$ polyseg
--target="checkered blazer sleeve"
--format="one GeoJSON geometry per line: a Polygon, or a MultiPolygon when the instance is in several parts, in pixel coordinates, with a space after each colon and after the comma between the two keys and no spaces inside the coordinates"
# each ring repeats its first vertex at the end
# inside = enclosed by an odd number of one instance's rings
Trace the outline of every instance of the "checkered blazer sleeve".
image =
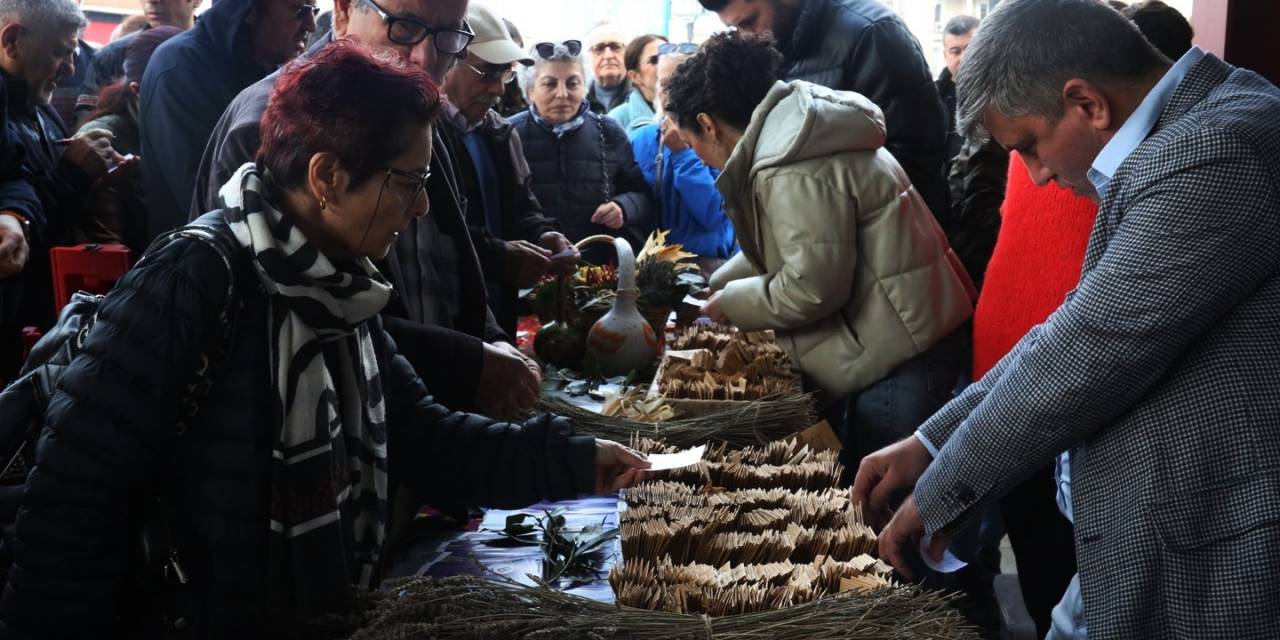
{"type": "MultiPolygon", "coordinates": [[[[1073,295],[1041,326],[1038,339],[1020,344],[1014,359],[952,436],[917,485],[916,498],[928,532],[950,532],[1021,479],[1068,448],[1085,440],[1123,415],[1153,387],[1188,347],[1280,266],[1280,217],[1271,205],[1277,201],[1274,183],[1250,141],[1226,129],[1209,129],[1152,153],[1126,174],[1123,164],[1109,188],[1116,202],[1092,240],[1091,252],[1098,256],[1073,295]]],[[[1210,428],[1199,424],[1169,424],[1169,430],[1210,428]]]]}

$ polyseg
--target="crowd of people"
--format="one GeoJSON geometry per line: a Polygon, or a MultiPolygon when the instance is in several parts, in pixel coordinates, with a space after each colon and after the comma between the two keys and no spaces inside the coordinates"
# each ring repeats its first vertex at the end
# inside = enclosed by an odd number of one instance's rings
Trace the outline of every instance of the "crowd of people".
{"type": "Polygon", "coordinates": [[[86,21],[76,0],[0,0],[0,382],[20,375],[23,327],[49,328],[55,321],[49,249],[83,242],[124,244],[140,262],[115,285],[49,400],[26,486],[2,509],[0,631],[7,637],[186,634],[192,637],[330,637],[351,631],[354,587],[376,588],[394,554],[395,529],[422,504],[514,507],[632,485],[648,462],[624,446],[578,434],[566,417],[529,416],[542,387],[541,365],[514,345],[521,289],[612,255],[578,251],[574,243],[602,232],[641,245],[656,228],[694,254],[711,282],[702,314],[742,330],[773,330],[840,437],[852,495],[881,534],[879,554],[906,578],[965,591],[965,613],[987,625],[1000,535],[1009,534],[1028,612],[1045,637],[1268,637],[1280,608],[1277,532],[1280,362],[1280,91],[1266,80],[1192,46],[1191,25],[1162,1],[1005,0],[985,20],[959,15],[943,28],[945,69],[935,80],[918,42],[898,16],[879,0],[699,0],[728,27],[703,42],[679,42],[602,22],[577,39],[527,39],[492,7],[466,0],[336,0],[331,14],[294,0],[219,0],[195,17],[199,0],[146,0],[143,15],[100,50],[81,40],[86,21]],[[173,539],[158,571],[131,546],[158,495],[173,539]],[[230,250],[169,233],[190,223],[208,230],[230,250]],[[969,562],[958,574],[938,563],[945,550],[969,562]]]}

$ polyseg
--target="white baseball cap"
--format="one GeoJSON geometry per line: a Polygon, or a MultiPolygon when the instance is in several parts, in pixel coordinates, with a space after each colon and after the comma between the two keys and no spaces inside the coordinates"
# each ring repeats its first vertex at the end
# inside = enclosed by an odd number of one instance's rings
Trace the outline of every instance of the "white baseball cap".
{"type": "Polygon", "coordinates": [[[469,54],[486,63],[502,65],[519,62],[527,67],[535,62],[523,49],[514,42],[502,18],[487,7],[472,3],[467,14],[467,21],[475,36],[468,48],[469,54]]]}

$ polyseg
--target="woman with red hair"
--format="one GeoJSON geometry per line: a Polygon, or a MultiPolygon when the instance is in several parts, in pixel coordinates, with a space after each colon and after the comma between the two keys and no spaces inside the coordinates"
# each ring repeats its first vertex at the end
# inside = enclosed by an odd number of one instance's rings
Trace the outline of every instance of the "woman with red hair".
{"type": "Polygon", "coordinates": [[[6,628],[41,638],[158,636],[158,624],[198,637],[345,637],[355,589],[376,587],[382,572],[390,487],[403,484],[428,501],[513,507],[620,488],[634,481],[646,461],[623,446],[575,435],[568,420],[547,415],[521,424],[500,423],[440,407],[382,329],[378,314],[394,292],[370,260],[382,257],[412,218],[426,214],[433,120],[440,109],[440,94],[424,70],[378,59],[357,44],[337,43],[285,69],[262,120],[263,141],[255,163],[243,165],[220,192],[226,207],[195,221],[227,242],[226,257],[207,243],[179,237],[153,251],[107,296],[79,357],[64,373],[50,404],[17,526],[16,553],[0,609],[6,628]],[[141,524],[173,534],[150,548],[160,567],[154,572],[130,554],[131,533],[141,524]],[[173,513],[146,519],[140,507],[156,499],[173,513]]]}

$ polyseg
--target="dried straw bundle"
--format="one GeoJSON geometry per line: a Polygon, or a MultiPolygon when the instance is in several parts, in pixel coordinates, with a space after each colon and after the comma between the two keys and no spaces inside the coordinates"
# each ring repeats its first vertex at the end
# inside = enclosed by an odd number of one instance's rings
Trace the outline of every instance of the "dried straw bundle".
{"type": "Polygon", "coordinates": [[[750,402],[699,416],[670,420],[658,423],[647,423],[614,416],[603,416],[555,398],[541,397],[536,405],[538,411],[562,415],[572,419],[579,433],[625,443],[637,435],[643,435],[663,438],[669,445],[679,448],[686,448],[710,442],[727,444],[732,447],[744,447],[763,444],[786,437],[811,426],[817,421],[813,395],[791,395],[750,402]]]}
{"type": "Polygon", "coordinates": [[[911,587],[882,588],[868,593],[844,593],[781,609],[715,618],[702,615],[679,614],[601,603],[549,589],[529,587],[466,576],[447,578],[413,578],[387,582],[383,591],[375,594],[368,625],[354,636],[353,640],[423,640],[441,638],[464,640],[550,639],[559,640],[713,640],[824,640],[829,639],[862,640],[896,639],[977,640],[977,633],[949,603],[952,597],[911,587]]]}

